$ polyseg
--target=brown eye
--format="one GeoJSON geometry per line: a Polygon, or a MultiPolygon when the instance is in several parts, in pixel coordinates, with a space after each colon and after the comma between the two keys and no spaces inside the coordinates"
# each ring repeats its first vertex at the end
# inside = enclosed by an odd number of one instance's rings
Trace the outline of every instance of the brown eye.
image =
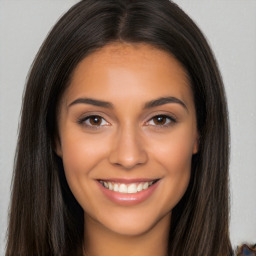
{"type": "Polygon", "coordinates": [[[86,126],[87,127],[91,127],[91,128],[95,127],[96,128],[100,128],[100,127],[109,125],[109,124],[103,117],[96,115],[90,115],[92,116],[88,116],[80,120],[79,119],[79,123],[86,126]]]}
{"type": "Polygon", "coordinates": [[[90,116],[92,117],[88,117],[88,122],[89,120],[90,125],[94,126],[98,126],[101,125],[102,121],[103,118],[99,116],[90,116]]]}
{"type": "Polygon", "coordinates": [[[165,115],[158,115],[153,117],[152,117],[147,124],[152,126],[165,127],[166,127],[172,124],[176,123],[176,119],[172,117],[165,115]]]}
{"type": "Polygon", "coordinates": [[[78,119],[77,122],[77,123],[83,127],[83,129],[98,129],[103,128],[107,126],[110,126],[111,124],[105,120],[102,116],[98,115],[89,115],[78,119]]]}
{"type": "Polygon", "coordinates": [[[157,116],[152,119],[155,125],[162,125],[166,124],[167,118],[166,116],[157,116]]]}

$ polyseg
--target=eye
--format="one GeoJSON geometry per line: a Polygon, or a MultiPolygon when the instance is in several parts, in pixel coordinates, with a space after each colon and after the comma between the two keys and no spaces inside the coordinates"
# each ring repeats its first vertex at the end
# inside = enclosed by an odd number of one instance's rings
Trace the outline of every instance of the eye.
{"type": "Polygon", "coordinates": [[[109,125],[109,124],[103,117],[96,115],[90,115],[92,116],[88,116],[80,120],[79,119],[79,123],[84,124],[84,125],[89,127],[93,127],[97,128],[97,127],[109,125]]]}
{"type": "Polygon", "coordinates": [[[157,115],[150,119],[147,123],[148,125],[157,126],[168,126],[172,124],[172,123],[176,123],[176,119],[172,117],[165,115],[157,115]]]}

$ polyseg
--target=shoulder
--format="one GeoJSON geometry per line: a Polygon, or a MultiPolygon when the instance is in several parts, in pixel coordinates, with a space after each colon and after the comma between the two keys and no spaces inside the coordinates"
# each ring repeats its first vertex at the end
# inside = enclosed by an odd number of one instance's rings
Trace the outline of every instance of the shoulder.
{"type": "Polygon", "coordinates": [[[256,256],[256,244],[253,245],[249,244],[242,244],[242,245],[237,247],[236,254],[234,255],[239,256],[256,256]]]}

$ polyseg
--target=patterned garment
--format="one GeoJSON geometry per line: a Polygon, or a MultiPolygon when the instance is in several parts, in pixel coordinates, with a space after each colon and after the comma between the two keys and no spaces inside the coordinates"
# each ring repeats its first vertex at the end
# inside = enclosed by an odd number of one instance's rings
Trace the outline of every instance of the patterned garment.
{"type": "Polygon", "coordinates": [[[250,245],[244,244],[239,247],[238,248],[236,255],[239,256],[256,256],[256,244],[254,245],[250,245]]]}

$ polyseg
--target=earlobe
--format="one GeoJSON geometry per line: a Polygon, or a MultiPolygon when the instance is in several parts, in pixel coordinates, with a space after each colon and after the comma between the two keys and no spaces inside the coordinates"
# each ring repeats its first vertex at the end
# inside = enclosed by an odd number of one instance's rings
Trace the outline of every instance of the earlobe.
{"type": "Polygon", "coordinates": [[[62,151],[61,142],[59,138],[56,138],[55,141],[54,150],[57,155],[61,158],[62,158],[62,151]]]}
{"type": "Polygon", "coordinates": [[[198,153],[200,141],[200,137],[199,133],[197,133],[195,141],[193,145],[193,154],[194,154],[198,153]]]}

